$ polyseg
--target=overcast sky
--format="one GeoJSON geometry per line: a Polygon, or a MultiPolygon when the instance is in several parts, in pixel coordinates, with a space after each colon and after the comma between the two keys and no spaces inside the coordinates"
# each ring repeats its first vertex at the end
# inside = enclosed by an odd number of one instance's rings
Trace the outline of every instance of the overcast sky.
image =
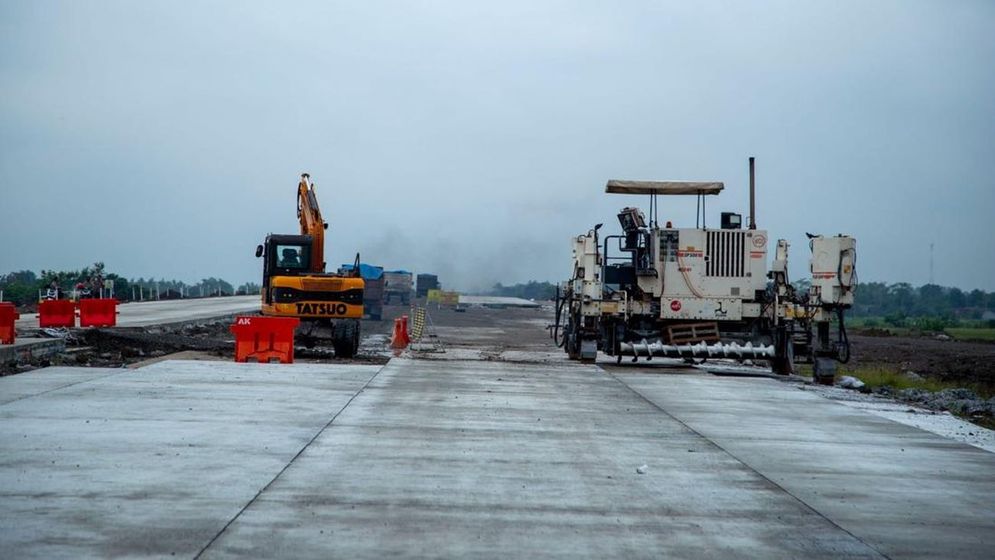
{"type": "MultiPolygon", "coordinates": [[[[796,280],[808,271],[805,232],[848,233],[858,238],[860,280],[928,282],[930,243],[935,243],[935,282],[995,291],[995,2],[885,2],[367,2],[51,2],[3,0],[0,14],[0,271],[78,268],[99,259],[121,275],[196,281],[209,276],[258,283],[262,266],[252,253],[267,233],[296,233],[296,185],[301,171],[311,172],[329,228],[326,249],[329,266],[350,261],[358,250],[367,262],[439,275],[445,287],[477,290],[498,281],[562,280],[571,274],[570,238],[601,221],[614,230],[619,207],[646,203],[641,197],[604,194],[607,179],[724,180],[727,191],[708,200],[708,222],[717,226],[720,210],[747,211],[747,157],[757,156],[758,226],[792,242],[791,273],[796,280]]],[[[694,198],[661,199],[661,220],[694,227],[694,198]]]]}

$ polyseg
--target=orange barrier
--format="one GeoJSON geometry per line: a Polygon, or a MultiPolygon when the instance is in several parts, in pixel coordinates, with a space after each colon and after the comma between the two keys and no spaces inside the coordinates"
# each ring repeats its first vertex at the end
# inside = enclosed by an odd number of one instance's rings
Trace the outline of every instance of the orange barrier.
{"type": "Polygon", "coordinates": [[[392,349],[399,350],[406,348],[410,343],[410,339],[407,332],[407,316],[405,315],[400,318],[396,318],[393,332],[391,338],[391,343],[390,345],[392,349]]]}
{"type": "Polygon", "coordinates": [[[39,328],[70,328],[75,327],[75,307],[74,302],[67,300],[46,300],[40,302],[38,308],[39,328]]]}
{"type": "Polygon", "coordinates": [[[0,302],[0,344],[13,344],[15,341],[15,323],[19,316],[13,303],[7,302],[0,302]]]}
{"type": "Polygon", "coordinates": [[[294,332],[299,323],[298,318],[248,316],[237,316],[234,324],[230,328],[231,332],[235,334],[235,362],[241,362],[254,361],[264,363],[276,360],[282,363],[293,363],[294,351],[294,332]]]}
{"type": "Polygon", "coordinates": [[[81,327],[112,327],[116,325],[117,306],[118,300],[111,298],[106,298],[102,299],[81,299],[79,302],[79,322],[81,327]]]}

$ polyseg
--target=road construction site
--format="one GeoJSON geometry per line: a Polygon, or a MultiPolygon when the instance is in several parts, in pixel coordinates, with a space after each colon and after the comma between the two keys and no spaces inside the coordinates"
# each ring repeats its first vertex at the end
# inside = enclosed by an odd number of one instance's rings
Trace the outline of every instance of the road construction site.
{"type": "Polygon", "coordinates": [[[47,366],[0,378],[0,512],[0,548],[9,557],[150,556],[209,557],[635,557],[880,558],[986,557],[995,543],[995,444],[958,437],[956,431],[989,432],[966,423],[945,431],[932,419],[959,422],[948,415],[850,401],[845,391],[719,359],[695,367],[667,358],[633,364],[600,358],[593,365],[570,361],[548,338],[550,307],[430,309],[432,343],[394,355],[387,346],[390,319],[410,308],[385,305],[383,322],[365,321],[359,355],[352,361],[299,357],[294,364],[233,364],[226,316],[239,310],[204,311],[219,302],[190,300],[182,311],[165,304],[142,328],[90,329],[104,338],[146,332],[225,342],[229,348],[130,357],[113,367],[47,366]]]}

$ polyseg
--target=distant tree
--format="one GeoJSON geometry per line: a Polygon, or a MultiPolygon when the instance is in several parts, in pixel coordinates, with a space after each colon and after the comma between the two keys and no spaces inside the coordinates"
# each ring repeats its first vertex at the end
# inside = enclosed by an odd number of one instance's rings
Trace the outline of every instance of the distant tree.
{"type": "Polygon", "coordinates": [[[947,306],[955,309],[959,309],[967,306],[967,298],[963,291],[958,288],[954,287],[949,289],[946,295],[947,302],[947,306]]]}
{"type": "Polygon", "coordinates": [[[986,293],[979,289],[973,289],[967,296],[967,305],[972,307],[983,308],[985,307],[986,299],[986,293]]]}
{"type": "Polygon", "coordinates": [[[0,277],[0,289],[3,293],[3,301],[12,302],[19,305],[27,304],[36,299],[38,295],[37,291],[39,282],[37,275],[33,271],[24,270],[13,272],[0,277]]]}
{"type": "Polygon", "coordinates": [[[889,288],[886,284],[879,282],[869,282],[860,285],[855,295],[855,304],[863,314],[870,315],[884,315],[890,311],[889,300],[890,293],[889,288]]]}
{"type": "Polygon", "coordinates": [[[890,298],[893,300],[893,304],[898,308],[907,310],[912,308],[916,301],[916,291],[909,283],[897,283],[889,286],[888,290],[890,298]]]}
{"type": "MultiPolygon", "coordinates": [[[[161,297],[195,297],[200,293],[204,296],[221,295],[233,295],[236,291],[232,284],[220,278],[207,278],[192,286],[175,279],[137,277],[130,280],[115,273],[107,271],[104,262],[96,262],[90,266],[77,270],[42,270],[37,276],[33,271],[25,270],[0,275],[0,288],[3,292],[4,300],[26,305],[37,301],[40,291],[44,292],[54,281],[64,294],[71,294],[78,283],[86,284],[91,288],[99,288],[108,280],[113,282],[114,296],[121,301],[143,298],[147,300],[155,298],[157,293],[161,297]]],[[[260,285],[251,282],[243,285],[238,289],[243,293],[259,293],[260,285]]]]}
{"type": "Polygon", "coordinates": [[[211,277],[210,278],[202,279],[195,287],[198,293],[206,297],[216,295],[232,295],[235,291],[232,285],[222,279],[211,277]]]}
{"type": "Polygon", "coordinates": [[[525,299],[529,299],[542,300],[551,299],[555,296],[556,286],[548,282],[541,282],[531,281],[524,284],[517,284],[510,286],[505,286],[500,283],[496,283],[490,291],[489,295],[503,296],[508,297],[517,297],[525,299]]]}
{"type": "Polygon", "coordinates": [[[129,301],[132,299],[131,288],[131,283],[126,279],[121,277],[117,274],[113,273],[108,273],[105,278],[113,282],[113,291],[114,297],[120,301],[129,301]]]}
{"type": "Polygon", "coordinates": [[[241,295],[255,295],[260,294],[261,290],[261,286],[258,284],[252,282],[248,282],[238,287],[236,294],[241,295]]]}
{"type": "Polygon", "coordinates": [[[33,271],[27,270],[23,270],[19,271],[13,272],[0,277],[0,285],[7,285],[20,284],[33,285],[38,282],[38,277],[33,271]]]}
{"type": "Polygon", "coordinates": [[[919,315],[934,314],[946,312],[949,308],[949,304],[945,296],[943,287],[933,284],[927,284],[922,286],[918,290],[918,300],[913,308],[915,313],[919,315]]]}

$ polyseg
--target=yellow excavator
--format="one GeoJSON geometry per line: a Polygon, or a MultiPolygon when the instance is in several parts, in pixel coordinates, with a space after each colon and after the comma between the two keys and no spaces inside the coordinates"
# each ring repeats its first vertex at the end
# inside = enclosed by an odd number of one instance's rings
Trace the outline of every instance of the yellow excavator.
{"type": "Polygon", "coordinates": [[[302,320],[297,333],[305,345],[312,346],[320,340],[330,340],[337,358],[352,358],[358,350],[360,337],[360,320],[364,314],[363,303],[364,281],[359,275],[359,257],[357,253],[353,276],[325,272],[324,249],[324,235],[328,225],[322,219],[313,184],[309,175],[304,173],[298,186],[297,212],[300,223],[300,235],[268,234],[264,243],[256,247],[256,257],[263,257],[262,314],[267,316],[294,317],[302,320]]]}

